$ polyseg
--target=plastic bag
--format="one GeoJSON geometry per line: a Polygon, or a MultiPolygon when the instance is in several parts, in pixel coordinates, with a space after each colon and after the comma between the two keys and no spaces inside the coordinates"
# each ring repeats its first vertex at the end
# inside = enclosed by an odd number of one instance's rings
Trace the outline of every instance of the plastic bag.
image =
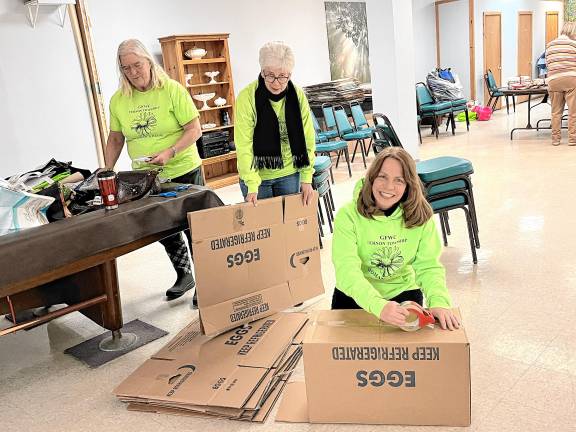
{"type": "MultiPolygon", "coordinates": [[[[465,112],[461,112],[456,116],[456,120],[460,122],[464,122],[466,121],[466,117],[465,112]]],[[[470,112],[469,110],[468,117],[469,121],[473,121],[477,120],[477,113],[475,112],[470,112]]]]}
{"type": "Polygon", "coordinates": [[[0,179],[0,235],[4,235],[30,228],[43,225],[48,223],[48,219],[46,214],[47,210],[54,201],[54,198],[30,193],[12,188],[6,181],[0,179]]]}
{"type": "Polygon", "coordinates": [[[455,73],[451,73],[455,82],[448,81],[440,77],[437,71],[427,74],[427,84],[436,100],[441,101],[450,101],[464,98],[462,90],[463,88],[458,77],[455,73]]]}
{"type": "Polygon", "coordinates": [[[482,121],[486,121],[490,119],[493,111],[490,107],[484,106],[475,106],[471,109],[477,114],[477,120],[482,121]]]}

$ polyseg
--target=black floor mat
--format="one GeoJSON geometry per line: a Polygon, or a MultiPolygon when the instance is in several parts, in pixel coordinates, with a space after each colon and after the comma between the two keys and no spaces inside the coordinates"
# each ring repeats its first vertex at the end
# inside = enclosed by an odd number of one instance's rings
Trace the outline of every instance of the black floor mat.
{"type": "Polygon", "coordinates": [[[137,335],[138,339],[134,344],[125,349],[118,351],[104,351],[99,348],[100,341],[112,335],[110,331],[83,342],[73,347],[66,349],[64,352],[71,355],[84,362],[92,368],[98,367],[122,355],[168,334],[168,332],[158,328],[139,320],[134,320],[122,326],[121,333],[131,333],[137,335]]]}

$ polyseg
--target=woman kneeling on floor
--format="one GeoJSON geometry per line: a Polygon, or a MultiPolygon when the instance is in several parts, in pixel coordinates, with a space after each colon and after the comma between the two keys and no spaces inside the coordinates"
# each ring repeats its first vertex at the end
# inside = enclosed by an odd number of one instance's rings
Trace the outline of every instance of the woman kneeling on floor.
{"type": "Polygon", "coordinates": [[[412,158],[403,148],[389,147],[380,152],[368,170],[365,178],[360,180],[356,186],[353,200],[339,210],[335,219],[332,256],[336,272],[336,286],[332,302],[332,309],[363,309],[389,324],[404,326],[409,312],[399,304],[409,300],[423,305],[424,296],[430,311],[439,322],[442,329],[459,329],[459,320],[451,311],[451,300],[446,286],[445,269],[439,260],[442,246],[433,217],[433,210],[427,201],[412,158]]]}

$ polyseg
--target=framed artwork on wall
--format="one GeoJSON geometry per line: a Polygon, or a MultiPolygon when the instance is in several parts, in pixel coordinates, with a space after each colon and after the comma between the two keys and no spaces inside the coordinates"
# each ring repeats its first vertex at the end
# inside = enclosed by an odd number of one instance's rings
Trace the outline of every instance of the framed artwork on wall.
{"type": "Polygon", "coordinates": [[[365,2],[325,2],[326,23],[328,40],[331,76],[332,80],[344,78],[355,78],[362,84],[370,83],[369,51],[366,6],[365,2]]]}

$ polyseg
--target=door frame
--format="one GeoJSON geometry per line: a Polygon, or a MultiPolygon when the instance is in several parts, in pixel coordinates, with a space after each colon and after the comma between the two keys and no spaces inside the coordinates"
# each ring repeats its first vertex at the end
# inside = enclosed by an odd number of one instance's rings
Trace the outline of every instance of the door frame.
{"type": "MultiPolygon", "coordinates": [[[[518,11],[517,34],[517,75],[519,76],[523,75],[520,71],[521,67],[521,63],[520,50],[521,46],[520,29],[520,23],[522,15],[530,16],[530,52],[529,57],[530,71],[529,75],[531,79],[534,75],[533,66],[533,35],[534,37],[533,28],[534,22],[533,15],[533,11],[518,11]]],[[[520,96],[516,98],[516,103],[520,103],[524,102],[528,100],[528,96],[520,96]]]]}
{"type": "MultiPolygon", "coordinates": [[[[470,64],[469,68],[470,72],[470,98],[474,101],[476,98],[476,87],[475,64],[475,41],[474,34],[475,26],[474,28],[475,19],[474,21],[475,0],[468,0],[469,12],[468,16],[469,28],[469,56],[470,64]]],[[[435,3],[435,13],[436,35],[436,59],[437,67],[440,68],[440,31],[439,8],[440,4],[448,3],[461,0],[437,0],[435,3]]]]}
{"type": "Polygon", "coordinates": [[[556,21],[557,25],[556,34],[550,41],[555,39],[557,38],[559,34],[561,29],[560,28],[559,11],[546,11],[545,18],[545,47],[549,41],[546,41],[546,39],[548,28],[547,23],[548,25],[548,16],[551,15],[556,15],[556,21]]]}
{"type": "MultiPolygon", "coordinates": [[[[532,66],[533,60],[532,62],[533,44],[533,11],[518,11],[518,30],[517,34],[518,38],[517,49],[517,73],[519,77],[520,75],[520,20],[522,15],[528,15],[531,17],[530,24],[531,22],[530,31],[530,49],[531,47],[530,54],[530,63],[532,66]]],[[[532,67],[530,73],[530,77],[532,77],[533,73],[532,67]]]]}
{"type": "MultiPolygon", "coordinates": [[[[499,16],[500,20],[500,67],[496,74],[494,71],[492,71],[496,80],[497,84],[501,85],[502,75],[502,68],[501,70],[502,62],[502,13],[499,11],[491,11],[487,12],[483,12],[483,26],[482,30],[483,38],[483,63],[484,69],[482,73],[482,80],[485,88],[486,84],[484,78],[484,72],[487,70],[486,65],[486,61],[487,53],[485,40],[486,36],[485,33],[485,29],[486,17],[491,16],[499,16]]],[[[486,102],[489,98],[487,88],[484,94],[484,102],[486,102]]],[[[497,109],[501,107],[501,101],[498,101],[497,109]]]]}

